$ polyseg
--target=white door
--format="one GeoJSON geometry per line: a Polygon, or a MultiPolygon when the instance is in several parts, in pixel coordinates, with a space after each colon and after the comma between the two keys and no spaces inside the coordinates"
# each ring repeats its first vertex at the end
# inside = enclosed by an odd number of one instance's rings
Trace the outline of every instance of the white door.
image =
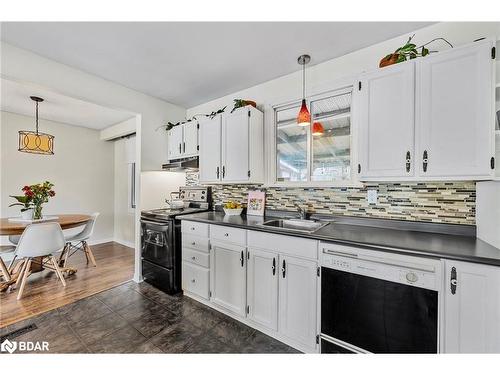
{"type": "Polygon", "coordinates": [[[245,263],[246,252],[244,247],[227,244],[222,245],[216,244],[212,244],[210,266],[212,292],[211,301],[229,311],[245,317],[246,297],[246,261],[245,263]]]}
{"type": "Polygon", "coordinates": [[[200,182],[205,183],[217,182],[220,181],[222,172],[221,169],[221,116],[217,116],[212,119],[206,119],[199,122],[200,126],[199,133],[199,144],[200,148],[199,152],[200,182]]]}
{"type": "Polygon", "coordinates": [[[248,111],[244,110],[240,110],[226,116],[224,120],[222,140],[223,180],[229,182],[245,182],[249,180],[249,122],[248,111]]]}
{"type": "Polygon", "coordinates": [[[317,276],[317,266],[316,262],[293,257],[280,255],[279,272],[279,332],[294,341],[312,349],[316,348],[317,310],[316,300],[317,276]]]}
{"type": "Polygon", "coordinates": [[[251,321],[273,330],[277,330],[278,308],[278,287],[279,261],[277,253],[268,252],[251,248],[248,249],[247,290],[247,295],[248,317],[251,321]]]}
{"type": "Polygon", "coordinates": [[[494,82],[493,77],[494,61],[491,57],[492,44],[488,42],[479,42],[469,46],[427,56],[418,60],[417,65],[417,129],[419,129],[419,149],[417,163],[421,177],[446,177],[459,179],[470,178],[487,178],[494,175],[490,165],[493,156],[494,118],[494,82]]]}
{"type": "Polygon", "coordinates": [[[198,155],[198,121],[191,121],[184,124],[183,145],[183,149],[184,157],[194,156],[198,155]]]}
{"type": "Polygon", "coordinates": [[[413,61],[383,68],[361,76],[355,95],[359,95],[359,143],[359,162],[358,171],[361,180],[366,179],[378,180],[390,177],[409,177],[414,176],[413,160],[414,156],[414,86],[415,66],[413,61]]]}
{"type": "Polygon", "coordinates": [[[182,157],[183,149],[182,150],[183,144],[183,125],[178,125],[169,130],[168,135],[168,144],[169,160],[177,159],[182,157]]]}
{"type": "Polygon", "coordinates": [[[444,351],[448,353],[500,353],[500,268],[492,266],[455,261],[446,261],[444,332],[444,351]]]}

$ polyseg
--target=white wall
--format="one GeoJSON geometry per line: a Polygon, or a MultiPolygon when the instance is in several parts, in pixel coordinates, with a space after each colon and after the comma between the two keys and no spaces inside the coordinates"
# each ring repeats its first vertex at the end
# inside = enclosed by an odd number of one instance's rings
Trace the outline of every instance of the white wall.
{"type": "MultiPolygon", "coordinates": [[[[44,213],[51,214],[85,213],[100,212],[100,216],[96,224],[93,241],[113,240],[114,207],[113,196],[114,178],[113,174],[114,164],[113,144],[100,140],[100,131],[44,120],[40,121],[41,131],[54,135],[54,155],[50,156],[24,153],[18,151],[18,130],[34,130],[34,118],[2,111],[0,119],[0,202],[0,217],[19,216],[19,207],[7,207],[15,201],[8,195],[21,195],[21,188],[25,185],[49,180],[55,184],[56,195],[44,207],[44,213]]],[[[5,242],[5,238],[0,237],[0,241],[5,242]]]]}
{"type": "MultiPolygon", "coordinates": [[[[314,94],[323,89],[325,84],[347,77],[354,77],[364,71],[376,69],[381,58],[406,42],[409,35],[405,35],[371,46],[320,64],[308,67],[307,74],[307,85],[308,95],[314,94]]],[[[300,98],[302,94],[302,79],[299,65],[297,65],[297,72],[228,95],[188,109],[187,118],[199,113],[209,113],[214,110],[227,106],[230,111],[233,105],[233,99],[238,98],[255,100],[260,107],[300,98]]],[[[444,37],[455,45],[465,44],[481,37],[500,36],[500,23],[479,23],[470,22],[466,23],[440,23],[415,31],[414,42],[418,45],[422,44],[437,37],[444,37]]],[[[500,64],[497,66],[497,82],[500,82],[500,64]]],[[[311,64],[315,63],[313,55],[311,64]]],[[[441,50],[448,47],[440,46],[441,50]]]]}
{"type": "Polygon", "coordinates": [[[141,115],[141,126],[142,130],[141,139],[141,170],[160,170],[162,164],[167,161],[167,139],[165,130],[154,130],[168,121],[176,122],[185,118],[185,109],[164,101],[133,90],[52,60],[2,42],[1,47],[1,72],[2,76],[40,85],[66,95],[112,108],[126,110],[141,115]]]}
{"type": "Polygon", "coordinates": [[[477,236],[481,239],[500,249],[500,181],[485,181],[476,183],[476,195],[477,193],[476,204],[477,236]]]}
{"type": "Polygon", "coordinates": [[[129,210],[129,181],[130,177],[129,172],[129,163],[135,161],[130,156],[130,147],[135,145],[135,136],[128,139],[122,138],[111,142],[114,146],[114,241],[133,247],[135,242],[134,211],[129,210]]]}
{"type": "Polygon", "coordinates": [[[185,172],[170,172],[164,171],[162,172],[143,172],[141,178],[141,202],[143,210],[166,207],[165,200],[166,198],[170,198],[170,192],[179,190],[179,186],[185,186],[185,172]]]}

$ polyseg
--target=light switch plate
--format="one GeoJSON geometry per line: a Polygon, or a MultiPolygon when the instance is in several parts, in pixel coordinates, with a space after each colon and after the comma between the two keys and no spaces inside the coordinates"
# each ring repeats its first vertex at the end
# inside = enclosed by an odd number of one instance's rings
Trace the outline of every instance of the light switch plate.
{"type": "Polygon", "coordinates": [[[367,198],[368,204],[376,204],[378,199],[378,194],[377,190],[368,190],[367,193],[367,198]]]}

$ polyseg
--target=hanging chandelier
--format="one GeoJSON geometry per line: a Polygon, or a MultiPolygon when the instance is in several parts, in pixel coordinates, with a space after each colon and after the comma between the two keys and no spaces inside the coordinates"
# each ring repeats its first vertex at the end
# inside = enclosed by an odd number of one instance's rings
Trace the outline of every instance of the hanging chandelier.
{"type": "Polygon", "coordinates": [[[38,97],[34,96],[30,96],[31,100],[35,101],[36,110],[35,108],[36,131],[19,131],[19,146],[18,151],[22,152],[38,154],[50,155],[54,154],[53,148],[54,144],[54,136],[49,134],[39,132],[39,124],[38,109],[39,103],[45,99],[38,97]]]}
{"type": "Polygon", "coordinates": [[[311,57],[305,53],[298,58],[298,64],[302,66],[303,80],[303,92],[301,108],[297,117],[297,124],[300,126],[309,126],[311,122],[311,118],[309,110],[308,110],[305,98],[305,67],[310,61],[311,57]]]}

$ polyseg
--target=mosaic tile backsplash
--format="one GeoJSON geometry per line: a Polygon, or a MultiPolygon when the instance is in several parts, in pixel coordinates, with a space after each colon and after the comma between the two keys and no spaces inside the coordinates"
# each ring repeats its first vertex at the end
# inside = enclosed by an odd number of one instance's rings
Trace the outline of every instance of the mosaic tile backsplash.
{"type": "MultiPolygon", "coordinates": [[[[475,225],[475,207],[476,193],[475,182],[391,183],[377,184],[371,183],[361,188],[266,188],[266,208],[295,211],[294,203],[308,207],[308,211],[315,213],[389,219],[443,223],[475,225]],[[378,204],[368,204],[366,197],[368,188],[378,190],[378,204]]],[[[246,203],[248,190],[260,189],[260,186],[244,185],[212,185],[214,203],[232,200],[246,203]]],[[[186,184],[191,186],[199,184],[197,172],[187,172],[186,177],[186,184]]]]}

